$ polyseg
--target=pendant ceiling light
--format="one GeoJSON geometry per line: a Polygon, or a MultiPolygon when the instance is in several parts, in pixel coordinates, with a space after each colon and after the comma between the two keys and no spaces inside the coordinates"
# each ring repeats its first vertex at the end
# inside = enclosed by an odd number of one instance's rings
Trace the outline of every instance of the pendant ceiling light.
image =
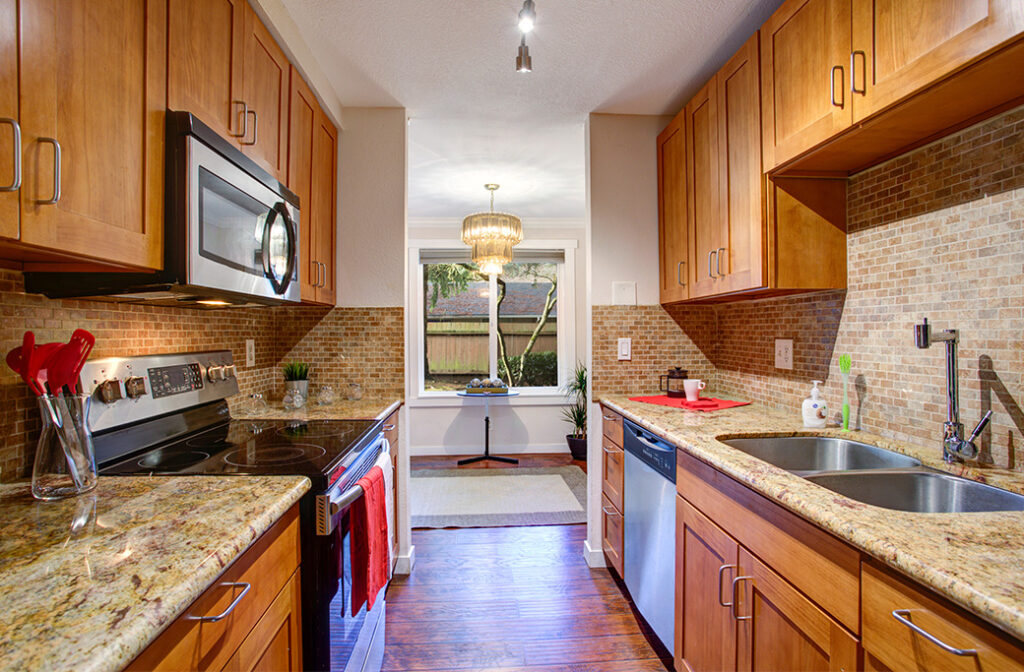
{"type": "Polygon", "coordinates": [[[534,0],[524,0],[524,4],[518,15],[518,25],[519,29],[522,33],[521,43],[518,50],[516,61],[516,71],[528,73],[532,71],[532,61],[526,41],[526,35],[534,29],[536,17],[536,13],[534,0]]]}
{"type": "Polygon", "coordinates": [[[513,246],[519,244],[523,239],[521,219],[511,214],[494,212],[494,191],[499,188],[499,184],[485,184],[485,188],[491,193],[490,212],[472,214],[464,218],[462,225],[462,242],[472,247],[471,260],[478,265],[482,273],[489,275],[496,275],[501,273],[504,264],[510,263],[513,259],[513,246]]]}

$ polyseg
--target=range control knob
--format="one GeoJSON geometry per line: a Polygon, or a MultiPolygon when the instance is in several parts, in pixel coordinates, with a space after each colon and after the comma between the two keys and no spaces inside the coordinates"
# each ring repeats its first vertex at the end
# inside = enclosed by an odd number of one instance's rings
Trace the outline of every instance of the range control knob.
{"type": "Polygon", "coordinates": [[[119,379],[113,378],[100,383],[97,387],[98,394],[101,401],[106,404],[112,404],[124,398],[124,389],[119,379]]]}
{"type": "Polygon", "coordinates": [[[231,379],[236,377],[236,367],[233,365],[227,365],[223,367],[224,371],[225,379],[231,379]]]}
{"type": "Polygon", "coordinates": [[[145,378],[137,376],[127,378],[124,382],[124,386],[127,397],[131,399],[137,399],[147,394],[145,378]]]}
{"type": "Polygon", "coordinates": [[[226,371],[224,366],[219,366],[211,365],[207,367],[207,375],[210,382],[216,382],[226,380],[226,371]]]}

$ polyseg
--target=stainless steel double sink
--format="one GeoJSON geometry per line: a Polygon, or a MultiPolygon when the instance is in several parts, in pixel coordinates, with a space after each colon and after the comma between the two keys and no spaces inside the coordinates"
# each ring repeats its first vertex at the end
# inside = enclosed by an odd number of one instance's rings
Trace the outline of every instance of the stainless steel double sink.
{"type": "Polygon", "coordinates": [[[1012,511],[1024,511],[1024,496],[1008,491],[925,467],[915,458],[860,442],[834,437],[795,436],[721,439],[722,443],[802,477],[825,488],[854,500],[883,508],[920,513],[946,513],[1012,511]]]}

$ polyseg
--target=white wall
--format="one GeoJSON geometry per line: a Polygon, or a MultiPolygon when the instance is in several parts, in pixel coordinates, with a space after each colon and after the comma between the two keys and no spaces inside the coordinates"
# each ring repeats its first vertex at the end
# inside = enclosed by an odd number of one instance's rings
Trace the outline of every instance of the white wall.
{"type": "Polygon", "coordinates": [[[591,114],[589,120],[588,198],[590,209],[592,274],[590,279],[592,305],[612,305],[612,281],[637,282],[637,303],[641,305],[659,304],[656,140],[658,133],[672,120],[669,116],[591,114]]]}
{"type": "Polygon", "coordinates": [[[406,161],[406,114],[404,108],[367,108],[345,107],[345,127],[339,138],[339,211],[337,253],[337,302],[339,306],[354,307],[403,306],[405,277],[406,161]]]}

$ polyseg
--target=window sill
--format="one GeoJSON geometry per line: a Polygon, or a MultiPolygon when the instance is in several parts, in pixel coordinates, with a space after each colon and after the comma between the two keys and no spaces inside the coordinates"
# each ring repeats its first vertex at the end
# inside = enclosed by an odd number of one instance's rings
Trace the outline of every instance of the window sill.
{"type": "MultiPolygon", "coordinates": [[[[490,397],[492,402],[513,406],[556,406],[560,407],[570,405],[564,394],[559,392],[545,391],[528,391],[520,389],[518,396],[505,398],[497,397],[490,397]]],[[[434,408],[457,407],[469,404],[479,404],[479,400],[457,396],[456,392],[428,392],[412,396],[406,400],[406,405],[412,408],[434,408]]]]}

